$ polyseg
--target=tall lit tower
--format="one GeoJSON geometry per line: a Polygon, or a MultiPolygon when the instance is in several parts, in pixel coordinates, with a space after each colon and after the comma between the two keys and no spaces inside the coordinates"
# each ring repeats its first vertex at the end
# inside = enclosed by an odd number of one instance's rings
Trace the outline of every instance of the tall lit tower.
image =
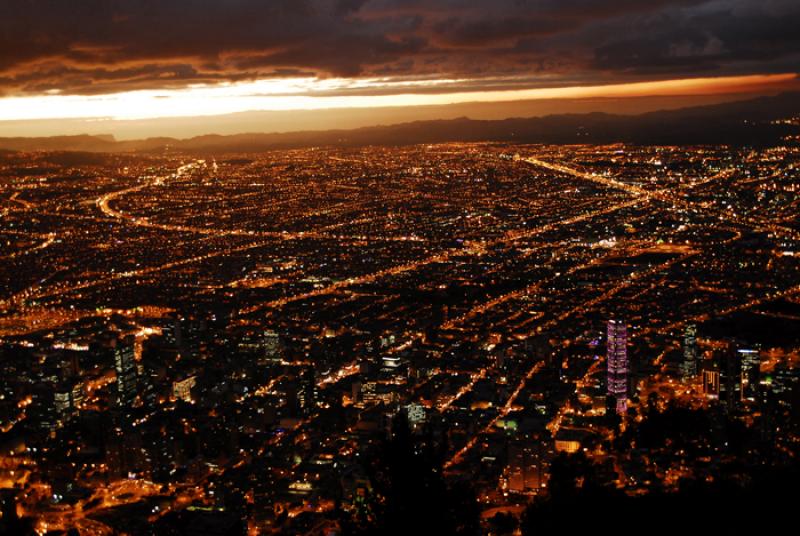
{"type": "Polygon", "coordinates": [[[738,352],[741,357],[741,401],[756,402],[759,398],[761,357],[758,349],[739,349],[738,352]]]}
{"type": "Polygon", "coordinates": [[[627,382],[628,368],[627,345],[627,327],[623,320],[608,320],[607,335],[607,393],[616,399],[616,410],[619,415],[627,410],[627,382]]]}
{"type": "Polygon", "coordinates": [[[698,373],[697,360],[698,356],[697,345],[697,329],[695,324],[688,324],[685,329],[683,345],[683,360],[681,364],[681,373],[684,381],[688,381],[695,377],[698,373]]]}
{"type": "Polygon", "coordinates": [[[114,352],[118,399],[119,404],[124,407],[129,407],[134,401],[137,395],[137,372],[135,356],[135,351],[133,341],[120,341],[114,352]]]}

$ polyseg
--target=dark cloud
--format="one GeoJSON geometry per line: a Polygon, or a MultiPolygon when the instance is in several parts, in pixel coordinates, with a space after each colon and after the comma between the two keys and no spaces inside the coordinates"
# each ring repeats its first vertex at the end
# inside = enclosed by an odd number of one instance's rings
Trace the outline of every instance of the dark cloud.
{"type": "Polygon", "coordinates": [[[793,0],[237,0],[15,0],[0,3],[0,92],[11,94],[39,93],[57,90],[70,93],[103,93],[135,88],[173,88],[185,85],[294,75],[423,77],[434,76],[495,80],[500,77],[569,82],[630,80],[698,74],[717,75],[800,69],[800,2],[793,0]]]}
{"type": "Polygon", "coordinates": [[[676,11],[649,16],[635,21],[635,31],[620,32],[617,38],[606,38],[604,44],[595,48],[595,58],[590,67],[616,72],[650,73],[659,72],[669,73],[699,71],[740,73],[791,68],[796,71],[800,66],[800,3],[794,2],[711,2],[691,11],[676,11]]]}

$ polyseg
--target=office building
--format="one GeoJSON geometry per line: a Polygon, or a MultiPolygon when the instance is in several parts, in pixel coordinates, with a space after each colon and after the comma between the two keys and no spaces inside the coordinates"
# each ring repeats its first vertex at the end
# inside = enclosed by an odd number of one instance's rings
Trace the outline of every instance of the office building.
{"type": "Polygon", "coordinates": [[[616,400],[615,407],[617,413],[624,413],[627,409],[627,385],[628,367],[627,344],[627,325],[622,321],[613,319],[608,321],[607,330],[607,393],[616,400]]]}
{"type": "Polygon", "coordinates": [[[683,359],[681,365],[681,376],[684,381],[689,381],[697,375],[698,369],[697,362],[698,358],[697,341],[697,329],[695,324],[690,324],[686,326],[683,342],[683,359]]]}

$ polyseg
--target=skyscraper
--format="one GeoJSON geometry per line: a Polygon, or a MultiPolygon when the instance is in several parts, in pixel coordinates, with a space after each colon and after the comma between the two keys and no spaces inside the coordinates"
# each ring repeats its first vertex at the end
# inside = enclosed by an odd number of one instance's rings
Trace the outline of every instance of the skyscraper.
{"type": "Polygon", "coordinates": [[[137,394],[137,371],[134,346],[133,341],[120,341],[114,352],[118,401],[121,406],[129,407],[134,401],[137,394]]]}
{"type": "Polygon", "coordinates": [[[720,373],[717,367],[713,364],[709,364],[702,372],[702,378],[703,392],[709,399],[718,399],[720,394],[720,373]]]}
{"type": "Polygon", "coordinates": [[[695,324],[688,324],[685,330],[683,344],[683,360],[681,364],[681,373],[683,381],[688,381],[695,377],[698,373],[697,360],[698,355],[696,335],[697,329],[695,324]]]}
{"type": "Polygon", "coordinates": [[[760,351],[757,349],[739,349],[738,352],[741,357],[741,401],[755,402],[759,399],[760,381],[760,368],[761,364],[760,351]]]}
{"type": "Polygon", "coordinates": [[[318,399],[318,393],[315,373],[313,367],[303,367],[300,372],[298,379],[299,387],[297,393],[297,399],[302,413],[306,415],[310,414],[317,405],[318,399]]]}
{"type": "Polygon", "coordinates": [[[56,390],[54,394],[54,408],[56,415],[56,421],[58,425],[63,425],[72,415],[73,406],[70,397],[70,389],[65,385],[61,385],[56,390]]]}
{"type": "Polygon", "coordinates": [[[738,351],[736,341],[727,341],[724,349],[718,353],[717,357],[719,364],[718,366],[720,374],[720,400],[724,402],[726,408],[730,411],[737,409],[741,405],[742,397],[742,355],[738,351]]]}
{"type": "Polygon", "coordinates": [[[613,319],[608,321],[607,332],[607,391],[608,395],[615,398],[616,402],[615,406],[617,413],[624,413],[627,409],[627,382],[628,368],[627,345],[627,325],[622,321],[613,319]]]}
{"type": "Polygon", "coordinates": [[[262,334],[260,344],[260,350],[259,363],[266,365],[272,363],[281,361],[281,348],[282,348],[280,335],[276,332],[271,330],[267,330],[262,334]]]}

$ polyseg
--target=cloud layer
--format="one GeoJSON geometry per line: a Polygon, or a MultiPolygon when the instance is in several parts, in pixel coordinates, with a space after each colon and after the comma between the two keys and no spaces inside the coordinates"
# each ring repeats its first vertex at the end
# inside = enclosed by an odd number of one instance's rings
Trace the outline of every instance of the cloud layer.
{"type": "Polygon", "coordinates": [[[464,79],[469,88],[565,85],[698,76],[800,71],[800,2],[794,0],[244,0],[18,0],[0,3],[0,95],[54,94],[100,94],[137,89],[178,88],[196,84],[290,77],[385,77],[396,81],[435,78],[464,79]]]}

